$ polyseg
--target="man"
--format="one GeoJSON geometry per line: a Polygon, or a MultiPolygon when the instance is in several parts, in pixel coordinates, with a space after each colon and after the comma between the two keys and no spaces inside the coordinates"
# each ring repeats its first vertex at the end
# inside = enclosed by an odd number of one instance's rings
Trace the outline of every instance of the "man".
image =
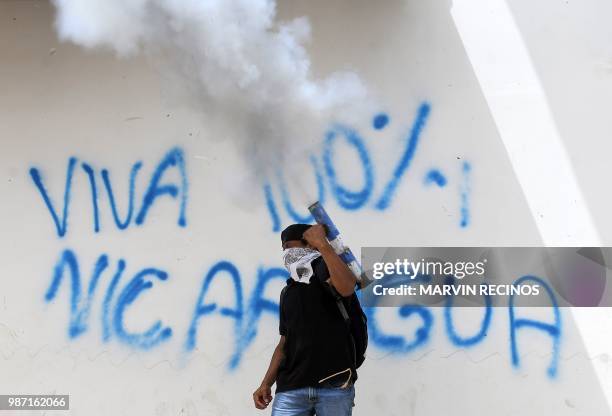
{"type": "Polygon", "coordinates": [[[333,289],[342,296],[346,305],[353,300],[356,278],[348,267],[336,253],[326,238],[325,231],[322,225],[292,224],[281,233],[284,262],[290,274],[280,300],[280,340],[273,354],[267,371],[260,386],[252,395],[257,409],[265,409],[272,399],[271,388],[276,381],[276,392],[272,408],[272,416],[338,416],[351,415],[354,404],[354,383],[357,378],[355,363],[355,351],[348,327],[341,314],[332,291],[333,289]]]}

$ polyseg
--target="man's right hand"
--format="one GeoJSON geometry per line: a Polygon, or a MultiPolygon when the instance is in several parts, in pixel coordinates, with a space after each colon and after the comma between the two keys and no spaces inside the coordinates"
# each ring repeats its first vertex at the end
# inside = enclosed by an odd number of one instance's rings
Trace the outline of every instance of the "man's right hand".
{"type": "Polygon", "coordinates": [[[324,226],[320,224],[314,224],[303,233],[303,238],[314,248],[320,251],[324,247],[330,245],[326,237],[326,230],[324,226]]]}
{"type": "Polygon", "coordinates": [[[272,399],[271,391],[271,387],[267,385],[263,384],[253,393],[253,398],[256,409],[265,409],[271,401],[272,399]]]}

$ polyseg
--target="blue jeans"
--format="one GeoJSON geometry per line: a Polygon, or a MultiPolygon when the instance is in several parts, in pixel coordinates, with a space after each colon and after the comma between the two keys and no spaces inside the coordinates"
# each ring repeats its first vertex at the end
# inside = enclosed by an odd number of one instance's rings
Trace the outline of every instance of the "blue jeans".
{"type": "Polygon", "coordinates": [[[354,384],[346,388],[320,388],[308,387],[277,393],[274,398],[272,406],[272,416],[309,416],[313,415],[322,416],[351,416],[354,403],[354,399],[355,395],[354,384]]]}

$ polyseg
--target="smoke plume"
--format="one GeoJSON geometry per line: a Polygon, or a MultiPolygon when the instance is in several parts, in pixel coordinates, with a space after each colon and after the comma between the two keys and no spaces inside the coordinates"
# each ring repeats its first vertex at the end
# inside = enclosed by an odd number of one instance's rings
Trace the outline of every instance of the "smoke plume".
{"type": "Polygon", "coordinates": [[[268,166],[278,166],[294,148],[317,141],[326,123],[351,113],[367,97],[366,89],[358,76],[350,72],[336,72],[324,79],[313,79],[310,59],[305,47],[311,34],[308,19],[300,18],[287,22],[276,22],[276,2],[272,0],[54,0],[57,10],[57,28],[60,38],[88,48],[110,48],[120,56],[129,56],[141,53],[171,69],[208,121],[214,120],[234,140],[258,176],[269,173],[268,166]]]}

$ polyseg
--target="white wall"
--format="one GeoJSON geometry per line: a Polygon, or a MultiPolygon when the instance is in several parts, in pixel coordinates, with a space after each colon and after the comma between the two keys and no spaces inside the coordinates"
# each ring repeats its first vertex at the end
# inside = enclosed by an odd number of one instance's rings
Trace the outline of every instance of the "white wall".
{"type": "MultiPolygon", "coordinates": [[[[257,320],[257,294],[275,303],[283,281],[277,276],[259,292],[257,273],[281,266],[278,234],[261,188],[244,188],[243,162],[229,138],[211,134],[198,111],[180,105],[166,93],[170,88],[143,59],[118,60],[109,54],[85,51],[57,40],[52,28],[53,8],[43,1],[7,1],[0,3],[0,191],[1,195],[0,238],[0,393],[58,393],[71,395],[71,414],[76,415],[236,415],[255,414],[250,395],[261,380],[278,337],[276,315],[265,310],[257,320]],[[66,249],[78,258],[83,308],[95,262],[105,253],[109,259],[91,299],[89,314],[71,313],[71,275],[66,271],[52,301],[45,301],[56,265],[66,249]],[[134,224],[154,171],[165,155],[174,148],[183,153],[187,183],[184,228],[178,224],[182,191],[180,169],[169,167],[161,181],[178,186],[177,198],[165,195],[154,201],[141,226],[134,224]],[[239,270],[240,302],[228,273],[216,276],[204,303],[218,302],[217,311],[199,318],[192,352],[185,349],[200,291],[208,271],[224,259],[239,270]],[[29,169],[37,169],[61,220],[68,160],[75,157],[65,235],[60,236],[29,169]],[[115,224],[100,170],[108,169],[121,219],[127,214],[129,172],[137,161],[143,162],[135,182],[134,212],[130,224],[122,231],[115,224]],[[147,267],[167,272],[167,281],[147,276],[154,284],[121,313],[121,297],[131,278],[147,267]],[[136,334],[146,330],[158,319],[173,331],[169,337],[146,349],[114,324],[136,334]],[[99,231],[95,233],[91,186],[82,162],[93,168],[98,193],[99,231]],[[105,314],[103,305],[120,258],[126,263],[105,314]],[[241,320],[218,313],[223,307],[235,310],[238,303],[243,312],[241,320]]],[[[361,207],[346,210],[331,189],[329,175],[321,168],[327,208],[356,252],[363,246],[462,245],[539,245],[542,241],[450,12],[451,1],[325,1],[282,3],[280,17],[307,15],[313,24],[312,58],[318,76],[343,68],[355,69],[379,96],[380,112],[390,116],[389,125],[376,131],[368,118],[354,125],[372,162],[373,184],[361,207]],[[430,109],[409,168],[401,175],[387,208],[375,208],[404,152],[418,109],[425,105],[430,109]],[[446,187],[426,186],[423,179],[430,169],[438,169],[447,179],[446,187]],[[461,172],[464,162],[472,166],[468,176],[461,172]]],[[[611,414],[603,392],[612,390],[609,329],[612,315],[601,309],[590,316],[599,333],[595,339],[582,337],[569,310],[561,310],[560,348],[554,352],[551,337],[540,330],[518,329],[519,364],[514,366],[510,354],[508,309],[494,309],[488,335],[466,348],[456,346],[448,335],[442,309],[430,309],[434,321],[427,327],[417,316],[401,319],[393,309],[375,311],[370,334],[395,334],[412,343],[417,329],[426,326],[422,344],[400,351],[374,336],[357,385],[356,415],[611,414]]],[[[550,0],[543,2],[509,2],[540,77],[561,136],[605,244],[612,242],[609,213],[612,200],[606,192],[610,122],[605,112],[611,96],[608,2],[593,0],[570,4],[550,0]]],[[[335,166],[339,182],[354,191],[363,187],[363,169],[352,147],[337,142],[335,166]]],[[[452,310],[457,331],[466,336],[479,331],[483,310],[452,310]]],[[[276,179],[270,184],[281,227],[293,221],[284,206],[276,179]]],[[[551,323],[552,311],[537,310],[527,315],[551,323]]],[[[294,195],[292,201],[301,216],[307,212],[294,195]]],[[[316,189],[313,171],[306,171],[306,182],[316,189]]],[[[554,161],[542,160],[542,169],[554,169],[554,161]]],[[[322,167],[322,148],[315,155],[322,167]]]]}

